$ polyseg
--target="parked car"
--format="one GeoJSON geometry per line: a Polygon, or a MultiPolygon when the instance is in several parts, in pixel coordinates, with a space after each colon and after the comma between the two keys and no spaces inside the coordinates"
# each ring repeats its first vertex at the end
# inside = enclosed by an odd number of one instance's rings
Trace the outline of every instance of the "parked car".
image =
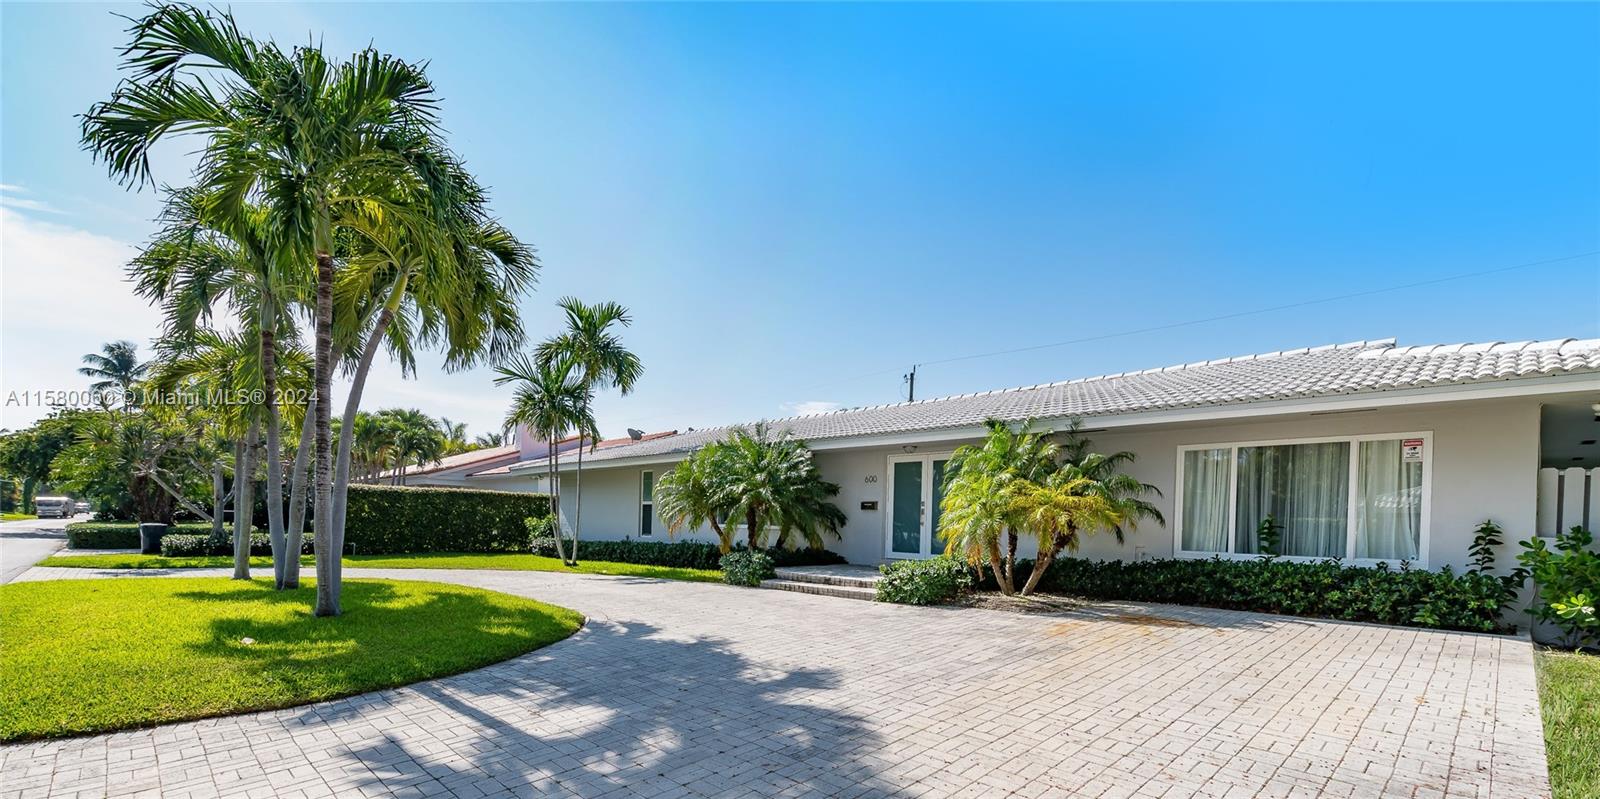
{"type": "Polygon", "coordinates": [[[89,513],[91,509],[89,503],[85,501],[76,501],[74,504],[74,511],[75,515],[89,513]]]}
{"type": "Polygon", "coordinates": [[[69,518],[74,515],[74,501],[68,497],[54,496],[41,496],[35,498],[35,513],[40,518],[69,518]]]}

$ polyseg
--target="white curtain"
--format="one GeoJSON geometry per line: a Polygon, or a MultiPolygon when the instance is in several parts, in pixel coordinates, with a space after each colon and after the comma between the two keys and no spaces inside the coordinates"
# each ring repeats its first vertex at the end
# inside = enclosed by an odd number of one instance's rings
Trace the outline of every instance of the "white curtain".
{"type": "Polygon", "coordinates": [[[1228,499],[1231,488],[1230,461],[1230,449],[1189,450],[1184,453],[1183,473],[1182,550],[1194,552],[1227,552],[1227,527],[1228,499]]]}
{"type": "Polygon", "coordinates": [[[1402,462],[1401,440],[1362,441],[1359,450],[1357,525],[1354,557],[1404,560],[1416,560],[1419,556],[1422,495],[1422,462],[1402,462]]]}
{"type": "Polygon", "coordinates": [[[1239,448],[1238,461],[1238,492],[1235,535],[1237,553],[1259,552],[1256,533],[1260,523],[1269,513],[1281,527],[1281,555],[1316,557],[1345,557],[1348,525],[1350,442],[1321,443],[1239,448]]]}

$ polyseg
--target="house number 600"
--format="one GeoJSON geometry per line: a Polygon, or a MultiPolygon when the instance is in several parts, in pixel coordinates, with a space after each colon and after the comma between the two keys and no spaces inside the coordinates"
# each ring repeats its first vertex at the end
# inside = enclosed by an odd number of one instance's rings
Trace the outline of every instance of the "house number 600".
{"type": "Polygon", "coordinates": [[[874,484],[878,482],[878,475],[867,475],[864,482],[867,484],[874,484]]]}

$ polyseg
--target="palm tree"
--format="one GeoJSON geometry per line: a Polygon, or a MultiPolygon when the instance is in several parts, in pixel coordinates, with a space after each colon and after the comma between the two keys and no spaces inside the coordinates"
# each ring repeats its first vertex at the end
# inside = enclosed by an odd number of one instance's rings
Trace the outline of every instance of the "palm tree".
{"type": "Polygon", "coordinates": [[[981,444],[959,447],[947,463],[946,493],[941,508],[939,533],[950,549],[964,552],[973,565],[989,562],[1004,593],[1013,594],[1016,553],[1022,520],[1016,501],[1020,484],[1042,482],[1055,468],[1059,447],[1045,437],[1031,431],[1029,421],[1016,430],[997,420],[986,421],[987,433],[981,444]],[[1003,555],[999,545],[1005,543],[1003,555]]]}
{"type": "Polygon", "coordinates": [[[693,530],[708,524],[718,538],[722,554],[732,551],[735,527],[723,525],[731,508],[722,478],[726,471],[722,462],[725,457],[724,444],[713,442],[695,451],[658,479],[654,486],[654,509],[664,522],[670,536],[685,528],[693,530]]]}
{"type": "MultiPolygon", "coordinates": [[[[182,343],[192,337],[200,325],[213,314],[215,302],[227,299],[245,329],[252,332],[257,353],[247,361],[260,365],[261,420],[264,424],[268,528],[273,556],[275,587],[282,589],[298,587],[300,530],[294,530],[295,544],[290,553],[285,528],[281,428],[277,361],[280,347],[295,346],[295,324],[290,312],[290,301],[305,298],[309,273],[292,262],[280,260],[271,246],[271,219],[263,207],[247,204],[234,206],[218,202],[216,197],[193,190],[170,191],[163,215],[164,228],[129,265],[136,293],[161,303],[166,311],[166,340],[182,343]]],[[[302,482],[304,470],[294,471],[294,479],[302,482]]]]}
{"type": "MultiPolygon", "coordinates": [[[[130,74],[107,101],[93,105],[82,121],[82,142],[125,185],[150,182],[149,151],[170,133],[203,136],[198,183],[225,207],[260,202],[274,219],[274,247],[299,264],[314,264],[315,396],[330,397],[334,363],[336,256],[344,242],[402,230],[411,249],[428,254],[419,261],[450,272],[457,241],[442,229],[463,217],[456,209],[463,198],[456,180],[462,174],[437,141],[436,97],[422,67],[366,48],[342,63],[330,63],[316,45],[285,49],[244,36],[228,12],[210,13],[185,4],[162,4],[132,26],[132,41],[122,54],[130,74]]],[[[318,581],[315,614],[322,616],[340,613],[339,543],[334,525],[334,471],[330,404],[324,400],[315,407],[315,521],[318,581]]],[[[481,320],[481,307],[467,306],[481,320]]]]}
{"type": "Polygon", "coordinates": [[[574,432],[581,436],[597,436],[595,420],[590,409],[590,394],[573,361],[559,360],[541,365],[534,359],[519,355],[504,365],[496,367],[495,385],[515,384],[516,388],[506,420],[506,428],[525,425],[546,441],[548,446],[546,469],[550,487],[557,552],[565,564],[576,565],[576,559],[568,557],[562,541],[558,442],[574,432]]]}
{"type": "Polygon", "coordinates": [[[130,341],[123,340],[104,344],[100,353],[85,354],[81,360],[85,365],[77,370],[82,375],[97,379],[91,386],[93,392],[104,393],[116,388],[122,397],[122,407],[126,409],[131,406],[133,384],[145,375],[149,364],[138,362],[136,345],[130,341]]]}
{"type": "Polygon", "coordinates": [[[787,544],[790,534],[797,534],[813,547],[822,546],[821,534],[827,532],[837,537],[846,517],[829,499],[839,493],[839,485],[823,480],[805,443],[785,431],[775,436],[766,424],[762,423],[751,429],[735,428],[723,443],[722,454],[716,461],[722,475],[716,480],[726,501],[729,519],[743,519],[747,527],[747,545],[751,550],[764,548],[767,528],[779,527],[778,545],[787,544]]]}
{"type": "Polygon", "coordinates": [[[445,438],[436,421],[418,409],[394,409],[383,410],[378,414],[392,426],[396,468],[395,483],[404,486],[406,470],[413,463],[420,466],[427,462],[437,462],[444,454],[445,438]]]}
{"type": "Polygon", "coordinates": [[[444,437],[444,455],[452,455],[469,451],[474,448],[467,436],[467,425],[463,422],[454,422],[447,417],[439,417],[438,426],[444,437]]]}
{"type": "MultiPolygon", "coordinates": [[[[629,394],[642,373],[642,363],[636,355],[625,348],[612,327],[628,327],[631,323],[628,309],[612,301],[587,305],[573,297],[564,297],[558,304],[565,313],[567,326],[564,332],[541,343],[535,356],[542,365],[569,358],[578,368],[580,380],[591,393],[595,388],[616,387],[624,395],[629,394]]],[[[581,532],[583,443],[581,439],[577,454],[572,556],[575,562],[581,532]]],[[[590,448],[597,444],[597,435],[589,439],[590,448]]]]}
{"type": "Polygon", "coordinates": [[[476,448],[495,448],[506,446],[507,437],[504,433],[497,431],[491,431],[491,432],[480,434],[474,438],[473,443],[476,448]]]}

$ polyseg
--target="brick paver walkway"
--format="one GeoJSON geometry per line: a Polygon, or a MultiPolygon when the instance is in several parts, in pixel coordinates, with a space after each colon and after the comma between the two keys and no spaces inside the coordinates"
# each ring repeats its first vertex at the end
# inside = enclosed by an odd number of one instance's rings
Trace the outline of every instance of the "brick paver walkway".
{"type": "MultiPolygon", "coordinates": [[[[531,596],[583,611],[591,621],[577,636],[530,655],[460,676],[295,709],[0,748],[0,796],[145,794],[168,796],[609,796],[1292,797],[1545,797],[1548,790],[1530,647],[1523,640],[1162,606],[1102,605],[1068,615],[1032,616],[995,611],[916,608],[714,585],[535,573],[349,570],[348,575],[446,580],[531,596]]],[[[63,578],[62,570],[33,569],[23,579],[63,578]]]]}

